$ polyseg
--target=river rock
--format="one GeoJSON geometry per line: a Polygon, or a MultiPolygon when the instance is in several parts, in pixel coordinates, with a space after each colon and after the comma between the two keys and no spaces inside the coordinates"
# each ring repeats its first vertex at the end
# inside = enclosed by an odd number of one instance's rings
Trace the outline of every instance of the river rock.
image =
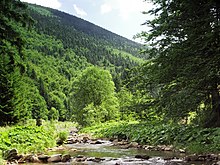
{"type": "Polygon", "coordinates": [[[180,164],[176,162],[168,161],[167,163],[166,161],[164,165],[180,165],[180,164]]]}
{"type": "Polygon", "coordinates": [[[76,152],[78,150],[76,149],[72,148],[68,150],[71,152],[76,152]]]}
{"type": "Polygon", "coordinates": [[[75,161],[80,162],[85,161],[87,158],[86,157],[82,155],[78,155],[75,159],[75,161]]]}
{"type": "Polygon", "coordinates": [[[216,161],[220,160],[220,155],[215,154],[211,154],[206,156],[209,157],[207,159],[215,160],[216,161]]]}
{"type": "Polygon", "coordinates": [[[18,156],[17,158],[18,154],[18,153],[17,149],[12,149],[10,150],[4,151],[3,154],[3,158],[7,160],[14,160],[14,159],[18,160],[18,156]]]}
{"type": "Polygon", "coordinates": [[[53,155],[49,158],[48,158],[47,162],[48,160],[48,163],[55,162],[61,162],[62,158],[62,155],[60,154],[56,154],[58,155],[53,155]]]}
{"type": "Polygon", "coordinates": [[[88,158],[87,161],[90,161],[98,163],[105,160],[104,158],[100,158],[97,157],[93,158],[88,158]]]}
{"type": "Polygon", "coordinates": [[[75,137],[71,137],[67,139],[67,144],[73,144],[79,142],[79,140],[75,137]]]}
{"type": "Polygon", "coordinates": [[[67,154],[66,154],[62,156],[61,162],[67,162],[71,160],[71,155],[67,154]]]}
{"type": "Polygon", "coordinates": [[[147,161],[150,157],[151,156],[145,155],[135,155],[135,158],[142,159],[146,159],[147,161]]]}
{"type": "Polygon", "coordinates": [[[101,144],[104,143],[99,140],[98,140],[94,143],[97,144],[101,144]]]}
{"type": "Polygon", "coordinates": [[[112,141],[113,145],[117,145],[119,141],[117,140],[119,139],[115,139],[112,141]]]}
{"type": "Polygon", "coordinates": [[[26,155],[19,159],[18,162],[19,163],[24,163],[28,162],[33,163],[41,163],[41,162],[37,156],[32,154],[28,155],[26,155]]]}
{"type": "Polygon", "coordinates": [[[10,160],[12,161],[8,161],[7,164],[8,165],[17,165],[18,163],[18,161],[16,160],[10,160]]]}
{"type": "Polygon", "coordinates": [[[217,162],[212,164],[213,165],[220,165],[220,161],[217,162]]]}
{"type": "Polygon", "coordinates": [[[198,161],[198,155],[194,154],[195,155],[189,155],[184,158],[185,161],[198,161]]]}
{"type": "Polygon", "coordinates": [[[140,145],[136,142],[131,142],[129,145],[129,147],[138,148],[139,146],[140,145]]]}
{"type": "Polygon", "coordinates": [[[162,149],[164,149],[164,151],[173,151],[173,146],[166,146],[162,149]]]}
{"type": "Polygon", "coordinates": [[[130,143],[128,141],[124,140],[120,141],[116,144],[119,145],[128,145],[130,143]]]}
{"type": "Polygon", "coordinates": [[[179,149],[178,151],[181,153],[186,153],[185,149],[179,149]]]}
{"type": "Polygon", "coordinates": [[[30,162],[33,163],[41,163],[41,162],[36,155],[32,155],[31,159],[30,157],[30,162]]]}
{"type": "Polygon", "coordinates": [[[47,163],[49,158],[51,157],[47,155],[39,155],[38,158],[42,163],[47,163]]]}
{"type": "Polygon", "coordinates": [[[150,150],[148,151],[155,150],[156,150],[156,147],[155,146],[145,145],[142,147],[146,150],[150,150]]]}
{"type": "Polygon", "coordinates": [[[77,134],[79,130],[76,128],[72,128],[70,131],[70,135],[72,135],[77,134]]]}
{"type": "Polygon", "coordinates": [[[90,139],[89,137],[85,136],[84,136],[82,140],[83,143],[87,143],[90,139]]]}

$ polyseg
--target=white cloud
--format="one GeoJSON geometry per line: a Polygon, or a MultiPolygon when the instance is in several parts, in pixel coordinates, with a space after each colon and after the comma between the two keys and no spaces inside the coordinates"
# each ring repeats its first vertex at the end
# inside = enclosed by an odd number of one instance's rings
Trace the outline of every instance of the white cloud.
{"type": "Polygon", "coordinates": [[[63,5],[58,1],[60,0],[21,0],[21,1],[30,3],[35,4],[41,5],[42,6],[49,7],[54,9],[58,9],[63,5]]]}
{"type": "Polygon", "coordinates": [[[75,4],[73,6],[75,11],[78,16],[82,17],[87,16],[87,14],[84,10],[80,8],[75,4]]]}
{"type": "Polygon", "coordinates": [[[106,3],[104,4],[102,4],[101,7],[101,14],[103,14],[108,13],[112,11],[112,6],[106,3]]]}
{"type": "Polygon", "coordinates": [[[105,6],[106,11],[110,12],[111,11],[117,11],[120,17],[125,20],[128,20],[130,15],[137,13],[139,14],[140,13],[143,11],[149,10],[147,9],[152,6],[148,3],[150,2],[145,2],[142,0],[109,0],[105,0],[104,4],[101,7],[101,13],[103,13],[104,9],[103,9],[105,6]],[[108,9],[107,6],[111,7],[111,10],[106,10],[108,9]]]}

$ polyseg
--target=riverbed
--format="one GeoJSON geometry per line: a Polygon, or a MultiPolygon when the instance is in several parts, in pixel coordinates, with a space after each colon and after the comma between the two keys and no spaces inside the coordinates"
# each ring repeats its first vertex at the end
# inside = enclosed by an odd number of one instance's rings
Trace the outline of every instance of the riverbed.
{"type": "MultiPolygon", "coordinates": [[[[74,158],[80,157],[81,158],[86,158],[85,161],[77,161],[73,158],[70,162],[62,163],[53,163],[48,165],[212,165],[214,162],[206,162],[200,161],[192,162],[187,162],[183,161],[185,154],[175,152],[155,151],[148,151],[143,149],[131,148],[123,149],[118,146],[116,146],[111,142],[102,140],[100,144],[81,143],[69,144],[64,145],[68,150],[52,152],[48,154],[70,154],[74,158]]],[[[27,165],[43,165],[41,164],[32,164],[27,165]]]]}

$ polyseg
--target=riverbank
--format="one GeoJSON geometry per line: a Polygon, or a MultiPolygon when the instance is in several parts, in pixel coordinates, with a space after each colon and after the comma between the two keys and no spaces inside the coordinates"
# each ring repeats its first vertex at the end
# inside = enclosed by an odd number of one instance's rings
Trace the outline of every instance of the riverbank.
{"type": "Polygon", "coordinates": [[[176,150],[182,150],[190,154],[191,153],[203,154],[212,153],[220,153],[220,128],[202,128],[198,126],[187,125],[173,124],[166,124],[158,122],[127,122],[121,121],[123,122],[117,122],[105,123],[82,129],[81,132],[90,133],[97,137],[101,138],[105,138],[122,140],[126,140],[132,142],[136,142],[142,145],[149,145],[156,146],[160,145],[171,146],[176,150]]]}
{"type": "Polygon", "coordinates": [[[41,126],[36,126],[36,121],[34,120],[29,120],[25,123],[21,123],[14,126],[0,127],[0,152],[1,150],[0,159],[0,164],[3,164],[4,162],[3,158],[5,157],[4,152],[5,151],[13,149],[16,149],[19,154],[36,153],[42,153],[46,151],[48,148],[56,147],[57,143],[61,143],[65,141],[66,140],[68,135],[71,130],[76,128],[76,124],[71,122],[67,122],[47,121],[43,121],[41,126]]]}
{"type": "Polygon", "coordinates": [[[150,147],[152,146],[138,144],[137,142],[129,142],[125,140],[120,141],[116,139],[112,141],[100,139],[96,139],[86,134],[78,134],[75,132],[69,135],[67,141],[62,146],[52,148],[48,150],[44,153],[34,154],[20,154],[14,149],[9,152],[12,157],[7,161],[12,165],[21,163],[23,164],[27,163],[28,164],[34,163],[36,165],[41,165],[47,163],[51,165],[62,164],[104,164],[114,165],[141,164],[145,165],[151,164],[170,165],[170,163],[173,165],[187,165],[191,164],[198,165],[202,164],[207,165],[218,165],[220,159],[220,155],[211,154],[209,155],[188,155],[184,153],[176,152],[172,151],[172,149],[167,146],[162,147],[162,146],[155,148],[150,147]]]}
{"type": "MultiPolygon", "coordinates": [[[[177,125],[171,124],[140,122],[117,122],[105,123],[81,129],[79,133],[87,133],[93,137],[77,134],[76,124],[69,122],[43,122],[42,126],[36,126],[35,121],[30,121],[27,123],[9,127],[4,127],[0,128],[0,146],[1,152],[15,148],[19,154],[27,155],[31,153],[39,155],[47,153],[49,148],[54,148],[57,144],[67,143],[71,145],[75,144],[86,145],[99,145],[101,142],[91,137],[102,139],[106,139],[110,140],[112,144],[120,149],[127,149],[134,148],[144,150],[144,152],[149,151],[157,151],[162,152],[167,151],[175,153],[183,153],[190,156],[185,158],[192,160],[200,159],[213,160],[220,160],[215,158],[220,156],[220,128],[212,128],[206,129],[195,126],[177,125]]],[[[0,164],[4,163],[2,157],[0,160],[0,164]]],[[[63,154],[62,157],[58,156],[62,161],[63,154]]],[[[75,145],[71,147],[74,149],[75,145]]],[[[76,155],[75,159],[79,155],[76,155]]],[[[141,154],[136,156],[142,156],[141,154]]]]}

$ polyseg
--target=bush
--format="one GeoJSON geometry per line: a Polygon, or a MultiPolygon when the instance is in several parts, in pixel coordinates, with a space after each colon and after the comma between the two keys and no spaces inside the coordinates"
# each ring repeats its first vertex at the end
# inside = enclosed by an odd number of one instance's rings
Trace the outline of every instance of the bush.
{"type": "Polygon", "coordinates": [[[48,148],[50,148],[56,146],[56,139],[60,139],[63,141],[65,141],[67,137],[69,130],[76,127],[76,124],[71,122],[57,122],[43,121],[42,126],[37,127],[35,123],[37,121],[33,120],[28,120],[25,124],[23,123],[19,123],[23,125],[19,125],[10,127],[0,127],[0,151],[3,151],[15,148],[17,149],[19,153],[36,153],[41,152],[48,148]]]}
{"type": "Polygon", "coordinates": [[[68,133],[64,131],[60,132],[58,134],[58,139],[57,144],[64,144],[64,143],[67,139],[68,133]]]}
{"type": "Polygon", "coordinates": [[[10,148],[14,148],[19,149],[17,150],[24,153],[31,152],[39,152],[44,150],[47,148],[52,147],[55,145],[55,141],[53,137],[53,133],[45,130],[43,127],[27,126],[15,126],[17,127],[13,127],[4,132],[0,132],[0,148],[2,151],[12,149],[10,148]]]}

